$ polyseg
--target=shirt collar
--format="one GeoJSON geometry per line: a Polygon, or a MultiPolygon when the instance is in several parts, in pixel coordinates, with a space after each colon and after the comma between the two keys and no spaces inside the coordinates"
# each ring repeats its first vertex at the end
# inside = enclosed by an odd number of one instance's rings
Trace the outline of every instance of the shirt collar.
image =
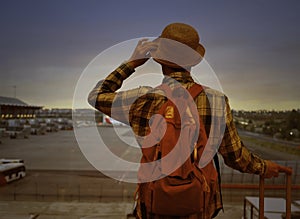
{"type": "Polygon", "coordinates": [[[163,82],[164,83],[169,84],[167,85],[174,84],[174,80],[175,80],[180,83],[184,84],[190,82],[194,82],[193,78],[191,77],[189,73],[185,72],[174,72],[170,74],[169,75],[164,77],[163,82]]]}

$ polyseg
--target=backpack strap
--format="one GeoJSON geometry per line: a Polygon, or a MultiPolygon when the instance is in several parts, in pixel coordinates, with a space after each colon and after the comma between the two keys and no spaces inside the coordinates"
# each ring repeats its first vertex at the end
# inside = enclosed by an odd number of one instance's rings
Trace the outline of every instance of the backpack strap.
{"type": "Polygon", "coordinates": [[[193,98],[194,99],[203,91],[203,87],[199,84],[195,83],[192,87],[188,89],[188,90],[190,94],[193,98]]]}
{"type": "MultiPolygon", "coordinates": [[[[218,154],[215,154],[214,159],[213,157],[214,162],[218,175],[219,192],[220,192],[221,205],[223,206],[222,192],[221,191],[221,181],[220,166],[219,161],[218,154]]],[[[202,86],[198,84],[194,84],[189,90],[190,93],[195,100],[195,97],[199,94],[200,94],[203,89],[203,87],[202,86]],[[200,89],[200,93],[199,91],[200,89]]],[[[222,208],[223,212],[224,210],[222,206],[222,208]]]]}
{"type": "MultiPolygon", "coordinates": [[[[223,202],[223,200],[221,186],[221,179],[220,166],[219,161],[218,154],[215,154],[213,159],[215,164],[216,169],[218,174],[218,184],[220,195],[220,199],[222,208],[220,210],[222,209],[224,213],[223,202]]],[[[213,215],[217,215],[219,211],[218,211],[213,215]]]]}
{"type": "MultiPolygon", "coordinates": [[[[223,206],[223,201],[221,189],[221,181],[220,166],[219,161],[218,154],[215,154],[214,159],[213,157],[214,162],[218,175],[218,182],[219,186],[218,184],[220,195],[221,205],[223,206]]],[[[203,89],[204,88],[200,85],[196,83],[189,89],[189,91],[190,93],[194,100],[198,94],[200,94],[203,89]]],[[[224,210],[222,206],[222,208],[223,212],[224,210]]]]}

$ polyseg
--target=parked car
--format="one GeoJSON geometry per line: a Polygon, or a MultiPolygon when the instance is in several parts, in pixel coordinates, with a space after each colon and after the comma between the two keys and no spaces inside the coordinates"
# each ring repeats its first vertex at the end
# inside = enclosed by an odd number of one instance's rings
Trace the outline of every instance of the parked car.
{"type": "Polygon", "coordinates": [[[47,118],[46,120],[45,118],[46,124],[46,128],[47,132],[57,132],[59,129],[57,122],[55,122],[55,120],[51,118],[47,118]]]}
{"type": "Polygon", "coordinates": [[[34,135],[42,135],[46,134],[46,123],[41,123],[37,120],[39,119],[30,119],[29,122],[31,130],[31,134],[34,135]]]}
{"type": "Polygon", "coordinates": [[[65,118],[58,118],[57,121],[59,130],[72,130],[73,128],[73,121],[69,119],[65,118]]]}
{"type": "Polygon", "coordinates": [[[10,136],[9,135],[9,134],[6,130],[8,126],[8,124],[7,120],[0,120],[0,140],[2,137],[2,139],[10,136]]]}
{"type": "Polygon", "coordinates": [[[7,119],[8,125],[5,132],[9,134],[10,138],[16,138],[20,137],[24,138],[28,138],[30,134],[30,127],[22,125],[21,124],[19,119],[9,119],[8,121],[7,119]]]}

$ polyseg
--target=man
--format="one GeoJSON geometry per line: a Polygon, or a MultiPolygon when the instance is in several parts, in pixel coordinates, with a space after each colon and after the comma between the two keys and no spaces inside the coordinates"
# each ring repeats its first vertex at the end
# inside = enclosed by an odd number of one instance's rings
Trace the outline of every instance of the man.
{"type": "MultiPolygon", "coordinates": [[[[178,23],[173,23],[165,27],[160,37],[150,43],[146,38],[140,41],[129,60],[122,64],[102,81],[99,82],[89,95],[89,103],[94,107],[105,114],[111,116],[115,119],[130,125],[137,137],[138,142],[141,144],[143,138],[149,131],[149,120],[160,108],[167,99],[159,89],[148,87],[141,87],[126,91],[116,92],[122,85],[123,81],[133,74],[136,68],[142,65],[151,57],[161,65],[163,73],[165,77],[163,83],[172,87],[175,81],[187,89],[191,88],[195,83],[190,74],[191,68],[199,63],[202,59],[205,53],[205,49],[199,42],[200,40],[197,31],[192,27],[186,24],[178,23]]],[[[223,94],[207,87],[205,91],[201,92],[195,99],[199,115],[204,124],[207,137],[210,133],[213,113],[216,109],[210,103],[208,96],[225,101],[225,115],[223,115],[225,127],[218,150],[227,165],[242,172],[263,175],[268,178],[273,177],[277,177],[279,172],[286,172],[291,173],[291,169],[260,158],[251,152],[244,146],[239,137],[235,127],[227,97],[223,94]]],[[[146,209],[143,198],[139,199],[137,207],[137,218],[203,218],[208,219],[214,217],[222,207],[220,191],[217,191],[217,195],[212,198],[207,209],[204,214],[200,213],[195,214],[184,217],[178,217],[155,215],[147,209],[146,209]]]]}

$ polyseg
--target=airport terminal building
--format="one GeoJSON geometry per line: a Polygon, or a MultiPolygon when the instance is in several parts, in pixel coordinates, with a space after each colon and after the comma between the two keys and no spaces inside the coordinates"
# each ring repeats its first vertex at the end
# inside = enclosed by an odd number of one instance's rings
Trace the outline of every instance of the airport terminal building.
{"type": "Polygon", "coordinates": [[[40,106],[35,106],[29,105],[26,103],[16,98],[0,96],[0,118],[3,119],[9,119],[28,118],[34,118],[38,110],[39,110],[43,108],[40,106]]]}

